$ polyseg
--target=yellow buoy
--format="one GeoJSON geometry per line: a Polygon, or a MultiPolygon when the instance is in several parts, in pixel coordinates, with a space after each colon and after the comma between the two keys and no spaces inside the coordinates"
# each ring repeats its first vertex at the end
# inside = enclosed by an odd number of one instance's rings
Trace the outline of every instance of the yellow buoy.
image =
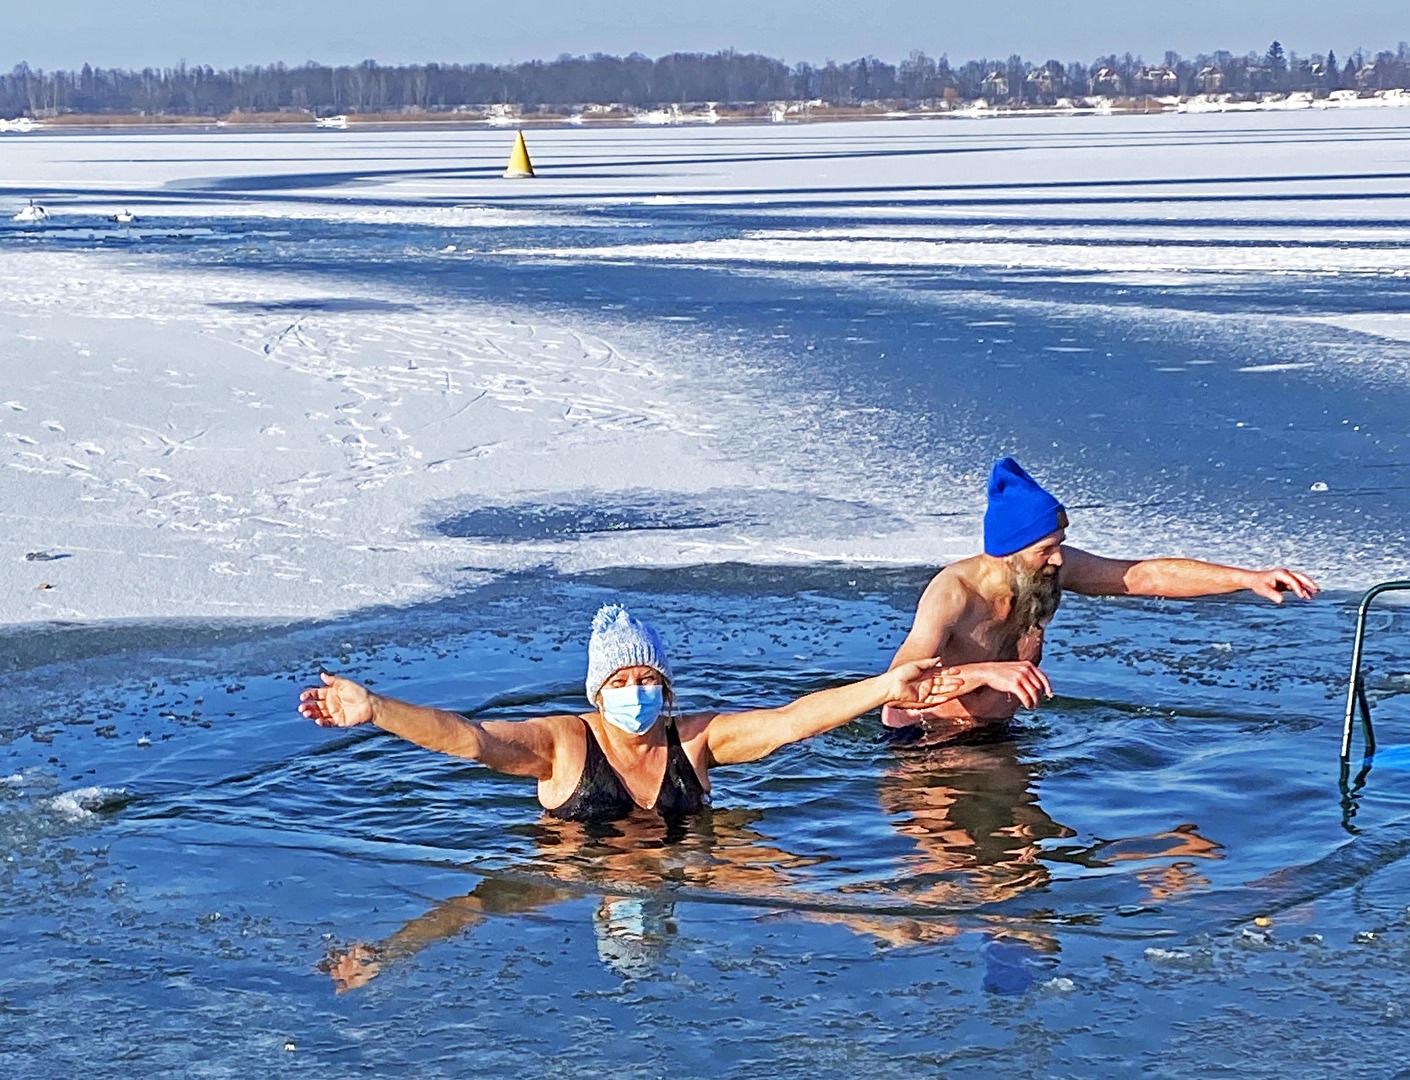
{"type": "Polygon", "coordinates": [[[503,174],[504,178],[529,178],[535,175],[528,153],[522,131],[517,132],[506,170],[503,174]]]}

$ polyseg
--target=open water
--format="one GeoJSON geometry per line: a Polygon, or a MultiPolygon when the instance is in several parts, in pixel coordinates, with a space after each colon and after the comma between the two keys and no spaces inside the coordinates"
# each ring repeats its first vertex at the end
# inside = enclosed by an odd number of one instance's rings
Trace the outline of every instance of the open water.
{"type": "MultiPolygon", "coordinates": [[[[1392,754],[1340,778],[1337,759],[1354,605],[1364,585],[1408,570],[1410,346],[1285,317],[1410,312],[1405,277],[1234,273],[1176,282],[1080,274],[564,256],[563,249],[611,244],[613,226],[514,229],[463,259],[427,257],[461,238],[428,227],[223,221],[119,237],[101,228],[5,235],[4,243],[179,245],[193,263],[327,274],[348,282],[399,280],[426,294],[527,305],[629,338],[645,326],[685,366],[728,354],[730,399],[764,403],[728,437],[765,455],[801,443],[817,466],[795,499],[752,504],[746,488],[683,502],[654,497],[452,507],[426,528],[481,543],[565,542],[610,530],[714,530],[790,516],[836,530],[883,532],[934,473],[978,475],[993,456],[1013,451],[1068,499],[1077,541],[1109,554],[1214,554],[1330,572],[1332,588],[1312,604],[1068,599],[1051,633],[1049,670],[1059,696],[989,743],[901,748],[882,741],[876,717],[716,776],[715,809],[677,834],[645,821],[586,831],[543,818],[530,785],[363,730],[329,733],[295,716],[296,692],[326,666],[407,698],[504,718],[580,708],[586,623],[603,600],[622,600],[663,629],[687,709],[767,705],[885,667],[932,567],[737,563],[507,573],[431,603],[308,624],[57,625],[0,631],[0,1074],[19,1078],[85,1075],[743,1076],[1284,1076],[1323,1068],[1348,1076],[1398,1076],[1410,1022],[1410,789],[1392,754]],[[376,943],[388,958],[348,976],[327,958],[376,943]]],[[[1383,748],[1410,743],[1410,617],[1390,603],[1373,615],[1367,675],[1383,748]]],[[[762,225],[737,204],[720,211],[667,205],[600,208],[633,243],[725,240],[762,225]]],[[[978,499],[978,490],[934,492],[937,528],[978,499]]]]}

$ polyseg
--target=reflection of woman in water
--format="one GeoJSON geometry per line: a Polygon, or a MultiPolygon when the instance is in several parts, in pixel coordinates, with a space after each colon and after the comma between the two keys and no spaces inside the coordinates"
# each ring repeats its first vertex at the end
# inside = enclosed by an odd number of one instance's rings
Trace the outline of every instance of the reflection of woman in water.
{"type": "Polygon", "coordinates": [[[780,849],[751,826],[762,814],[745,811],[718,811],[679,823],[663,844],[661,826],[643,814],[611,825],[544,820],[533,826],[535,854],[505,877],[487,876],[467,895],[446,899],[376,944],[361,943],[331,952],[322,965],[339,993],[362,986],[380,973],[384,965],[468,931],[491,917],[526,913],[594,895],[599,897],[591,918],[598,958],[624,979],[653,974],[665,957],[676,933],[675,898],[685,892],[768,902],[793,893],[800,874],[826,860],[823,856],[805,857],[780,849]]]}
{"type": "Polygon", "coordinates": [[[326,673],[323,686],[302,691],[299,711],[323,726],[349,727],[369,722],[427,748],[479,761],[497,771],[535,778],[540,802],[551,815],[569,820],[619,820],[638,810],[653,811],[669,819],[695,814],[709,804],[709,770],[717,766],[755,761],[790,743],[830,731],[885,703],[914,708],[940,704],[959,694],[961,680],[941,675],[934,660],[914,661],[872,678],[810,694],[782,707],[727,714],[704,712],[674,716],[670,666],[658,633],[616,605],[606,605],[593,618],[585,692],[597,711],[512,722],[470,720],[457,713],[411,704],[375,694],[355,682],[326,673]]]}

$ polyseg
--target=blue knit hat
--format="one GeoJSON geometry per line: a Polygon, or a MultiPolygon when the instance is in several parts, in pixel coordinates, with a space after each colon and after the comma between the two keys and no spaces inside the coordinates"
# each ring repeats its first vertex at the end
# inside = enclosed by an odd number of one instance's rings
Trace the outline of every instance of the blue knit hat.
{"type": "Polygon", "coordinates": [[[588,650],[589,662],[585,686],[589,701],[595,704],[597,695],[603,684],[620,668],[640,665],[655,668],[669,684],[672,677],[664,646],[657,632],[648,624],[630,615],[625,608],[617,604],[606,604],[594,615],[588,650]]]}
{"type": "Polygon", "coordinates": [[[1005,457],[994,464],[988,483],[988,505],[984,519],[984,552],[990,556],[1004,557],[1020,550],[1065,526],[1064,506],[1043,488],[1011,457],[1005,457]]]}

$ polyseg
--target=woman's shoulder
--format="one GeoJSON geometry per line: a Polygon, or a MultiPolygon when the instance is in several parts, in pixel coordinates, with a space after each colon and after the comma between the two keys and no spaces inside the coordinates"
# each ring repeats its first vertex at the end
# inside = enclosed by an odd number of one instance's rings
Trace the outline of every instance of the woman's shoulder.
{"type": "Polygon", "coordinates": [[[579,735],[586,729],[590,727],[589,717],[596,714],[585,714],[563,713],[540,718],[539,722],[545,725],[557,736],[568,735],[572,736],[579,735]]]}
{"type": "Polygon", "coordinates": [[[688,742],[702,735],[710,722],[720,714],[715,711],[698,711],[700,712],[685,713],[676,717],[674,721],[682,742],[688,742]]]}
{"type": "Polygon", "coordinates": [[[581,743],[588,718],[577,714],[565,713],[535,717],[510,722],[510,729],[522,732],[518,738],[547,739],[556,745],[581,743]]]}

